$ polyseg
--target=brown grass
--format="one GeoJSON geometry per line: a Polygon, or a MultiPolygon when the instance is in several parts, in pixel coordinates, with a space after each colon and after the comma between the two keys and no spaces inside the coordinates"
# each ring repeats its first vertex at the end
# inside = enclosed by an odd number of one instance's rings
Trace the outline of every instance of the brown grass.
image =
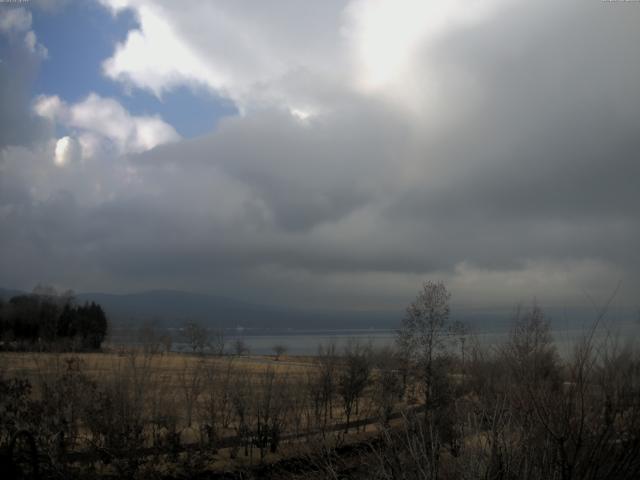
{"type": "Polygon", "coordinates": [[[35,380],[44,375],[58,373],[68,368],[68,362],[79,358],[83,373],[95,379],[102,379],[122,370],[126,366],[133,362],[136,367],[143,368],[151,374],[159,374],[171,384],[175,384],[178,376],[185,370],[193,369],[197,366],[225,368],[230,361],[235,369],[250,374],[261,374],[270,368],[279,374],[286,374],[294,377],[305,374],[314,367],[312,357],[282,357],[276,362],[272,356],[206,356],[176,353],[148,355],[131,350],[118,352],[78,353],[0,352],[0,372],[9,377],[21,377],[35,380]]]}

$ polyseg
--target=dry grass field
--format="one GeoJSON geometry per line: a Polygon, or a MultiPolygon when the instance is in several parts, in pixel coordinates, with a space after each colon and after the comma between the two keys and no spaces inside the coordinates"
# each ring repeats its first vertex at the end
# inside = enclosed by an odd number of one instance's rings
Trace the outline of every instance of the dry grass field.
{"type": "Polygon", "coordinates": [[[381,351],[357,343],[339,352],[328,346],[313,357],[217,356],[119,348],[96,353],[52,353],[0,352],[0,463],[10,458],[8,465],[24,473],[38,467],[45,478],[226,478],[280,478],[473,479],[480,478],[636,479],[640,473],[640,351],[590,339],[576,347],[574,358],[561,359],[542,316],[534,309],[515,325],[509,340],[498,348],[487,349],[469,337],[459,356],[446,349],[433,350],[423,345],[423,352],[435,354],[407,360],[401,349],[381,351]]]}
{"type": "MultiPolygon", "coordinates": [[[[360,392],[358,406],[350,415],[350,423],[358,428],[345,428],[345,410],[337,397],[338,357],[331,357],[329,364],[313,357],[231,356],[216,356],[176,353],[149,353],[139,349],[120,349],[97,353],[60,353],[0,352],[0,378],[28,380],[31,387],[24,399],[41,402],[63,421],[67,443],[65,453],[76,459],[93,458],[92,451],[105,451],[116,458],[137,450],[140,458],[153,454],[153,465],[170,474],[186,458],[191,458],[197,451],[201,469],[217,471],[244,469],[281,461],[286,458],[306,456],[323,444],[358,442],[376,432],[372,421],[364,420],[376,414],[371,395],[360,392]]],[[[103,467],[103,473],[113,472],[113,465],[103,467]]],[[[55,432],[60,425],[50,426],[55,432]]]]}
{"type": "Polygon", "coordinates": [[[83,372],[93,379],[104,379],[127,370],[137,370],[144,369],[147,374],[154,376],[159,375],[166,381],[169,386],[177,387],[179,377],[185,372],[200,368],[205,369],[223,369],[231,365],[237,369],[250,374],[259,374],[271,369],[276,373],[296,377],[302,376],[314,368],[313,357],[292,357],[282,356],[278,361],[272,356],[208,356],[179,353],[168,353],[148,355],[134,349],[121,349],[117,351],[78,353],[0,352],[0,371],[7,376],[18,376],[36,380],[43,376],[59,374],[69,368],[70,362],[78,362],[83,372]]]}

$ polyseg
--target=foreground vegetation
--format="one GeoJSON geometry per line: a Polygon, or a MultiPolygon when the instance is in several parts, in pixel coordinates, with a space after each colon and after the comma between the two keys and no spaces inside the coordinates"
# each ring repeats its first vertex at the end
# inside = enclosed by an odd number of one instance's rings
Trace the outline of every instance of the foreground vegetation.
{"type": "MultiPolygon", "coordinates": [[[[406,313],[395,349],[377,350],[355,342],[340,350],[331,345],[321,347],[313,358],[192,355],[161,353],[153,348],[97,353],[3,353],[0,383],[0,446],[4,471],[28,478],[250,478],[559,479],[640,478],[640,354],[607,335],[596,341],[595,330],[587,331],[570,358],[558,357],[544,313],[536,306],[517,312],[509,339],[503,346],[483,347],[462,326],[449,323],[449,295],[442,284],[427,283],[406,313]]],[[[594,330],[605,312],[597,315],[594,330]]]]}

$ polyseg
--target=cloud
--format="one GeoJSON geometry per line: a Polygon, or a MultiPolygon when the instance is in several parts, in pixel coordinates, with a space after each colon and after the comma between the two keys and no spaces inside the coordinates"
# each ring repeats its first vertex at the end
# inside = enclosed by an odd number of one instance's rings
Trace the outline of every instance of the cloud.
{"type": "Polygon", "coordinates": [[[182,2],[179,9],[170,1],[153,2],[132,0],[100,0],[115,12],[129,7],[136,13],[141,28],[129,32],[127,39],[116,47],[114,55],[103,63],[106,76],[133,86],[149,90],[159,96],[178,85],[202,85],[234,101],[240,109],[279,105],[308,111],[321,102],[328,102],[336,82],[341,83],[344,78],[340,72],[346,67],[346,56],[341,53],[343,40],[340,31],[340,15],[346,2],[338,0],[307,3],[285,1],[257,4],[248,9],[236,2],[182,2]],[[304,85],[310,79],[313,85],[304,85]],[[299,21],[307,18],[313,21],[299,21]]]}
{"type": "Polygon", "coordinates": [[[39,115],[72,130],[77,131],[78,140],[86,157],[91,157],[104,152],[112,151],[118,154],[136,153],[146,151],[164,143],[177,141],[180,137],[172,126],[163,121],[159,116],[135,116],[130,114],[120,103],[113,99],[101,97],[93,92],[83,100],[72,105],[68,105],[56,96],[39,96],[34,103],[34,111],[39,115]]]}
{"type": "Polygon", "coordinates": [[[203,290],[274,303],[322,306],[399,306],[410,300],[424,278],[443,278],[450,284],[457,302],[478,305],[508,304],[537,296],[542,303],[568,304],[585,300],[582,291],[607,292],[622,279],[621,302],[634,303],[640,283],[638,165],[640,112],[640,68],[637,61],[640,9],[579,2],[479,2],[468,11],[458,2],[402,2],[402,8],[383,2],[260,3],[248,9],[242,3],[106,1],[113,9],[133,8],[141,23],[103,64],[107,75],[131,88],[143,88],[161,95],[175,86],[199,84],[223,93],[243,107],[242,115],[223,119],[210,134],[183,140],[161,118],[133,116],[114,100],[93,95],[72,105],[55,96],[37,98],[33,109],[66,132],[66,140],[52,134],[33,145],[4,148],[0,162],[0,283],[33,285],[40,280],[82,289],[129,290],[165,287],[203,290]],[[50,158],[59,146],[61,163],[75,168],[58,168],[50,158]],[[96,161],[78,162],[79,151],[96,161]]]}
{"type": "Polygon", "coordinates": [[[453,31],[472,27],[490,19],[505,1],[499,0],[433,2],[413,0],[348,1],[344,0],[304,3],[282,0],[254,5],[249,10],[240,3],[228,1],[210,3],[186,0],[177,8],[171,1],[125,0],[99,0],[116,14],[130,8],[138,18],[139,28],[129,32],[127,39],[118,44],[113,55],[102,64],[106,75],[127,85],[148,90],[159,96],[181,84],[204,86],[234,101],[240,110],[276,106],[288,108],[294,115],[322,112],[339,105],[345,97],[357,93],[384,97],[404,108],[422,111],[425,102],[434,102],[438,97],[424,92],[437,86],[437,78],[416,74],[415,64],[426,64],[425,58],[419,58],[424,49],[453,31]]]}
{"type": "Polygon", "coordinates": [[[59,139],[56,143],[54,154],[54,162],[57,166],[62,167],[79,161],[82,157],[82,148],[76,139],[66,136],[59,139]]]}
{"type": "Polygon", "coordinates": [[[415,76],[415,66],[421,52],[454,30],[466,29],[486,21],[503,2],[499,0],[479,0],[471,1],[453,0],[445,2],[413,0],[385,0],[373,2],[365,0],[357,0],[349,3],[345,10],[342,30],[348,42],[354,67],[354,74],[357,85],[366,91],[385,94],[411,108],[422,95],[421,91],[431,86],[429,76],[415,76]]]}
{"type": "Polygon", "coordinates": [[[17,37],[22,37],[24,44],[28,51],[45,59],[48,55],[47,49],[42,44],[38,43],[36,35],[31,29],[32,21],[32,17],[30,12],[20,6],[19,8],[4,8],[0,10],[0,32],[11,39],[17,37]]]}
{"type": "Polygon", "coordinates": [[[28,11],[23,8],[13,8],[9,9],[3,9],[0,18],[0,32],[5,34],[18,33],[24,33],[30,29],[32,20],[31,15],[28,11]]]}
{"type": "Polygon", "coordinates": [[[31,14],[23,8],[17,8],[12,5],[2,5],[0,11],[0,149],[8,145],[27,145],[46,134],[46,123],[32,114],[29,107],[31,86],[34,80],[43,57],[44,48],[36,42],[35,34],[30,30],[32,21],[31,14]]]}

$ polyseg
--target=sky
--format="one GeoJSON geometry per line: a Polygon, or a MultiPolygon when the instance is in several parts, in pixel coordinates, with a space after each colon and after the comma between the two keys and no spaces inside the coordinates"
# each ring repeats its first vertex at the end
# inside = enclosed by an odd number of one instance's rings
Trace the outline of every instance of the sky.
{"type": "Polygon", "coordinates": [[[604,301],[619,284],[617,303],[640,305],[640,2],[475,0],[272,0],[268,2],[235,0],[33,0],[0,3],[0,287],[28,289],[39,283],[82,291],[125,293],[154,289],[174,289],[222,295],[254,302],[319,308],[394,309],[412,300],[425,280],[444,280],[455,304],[473,307],[506,306],[535,299],[543,305],[571,306],[604,301]]]}

